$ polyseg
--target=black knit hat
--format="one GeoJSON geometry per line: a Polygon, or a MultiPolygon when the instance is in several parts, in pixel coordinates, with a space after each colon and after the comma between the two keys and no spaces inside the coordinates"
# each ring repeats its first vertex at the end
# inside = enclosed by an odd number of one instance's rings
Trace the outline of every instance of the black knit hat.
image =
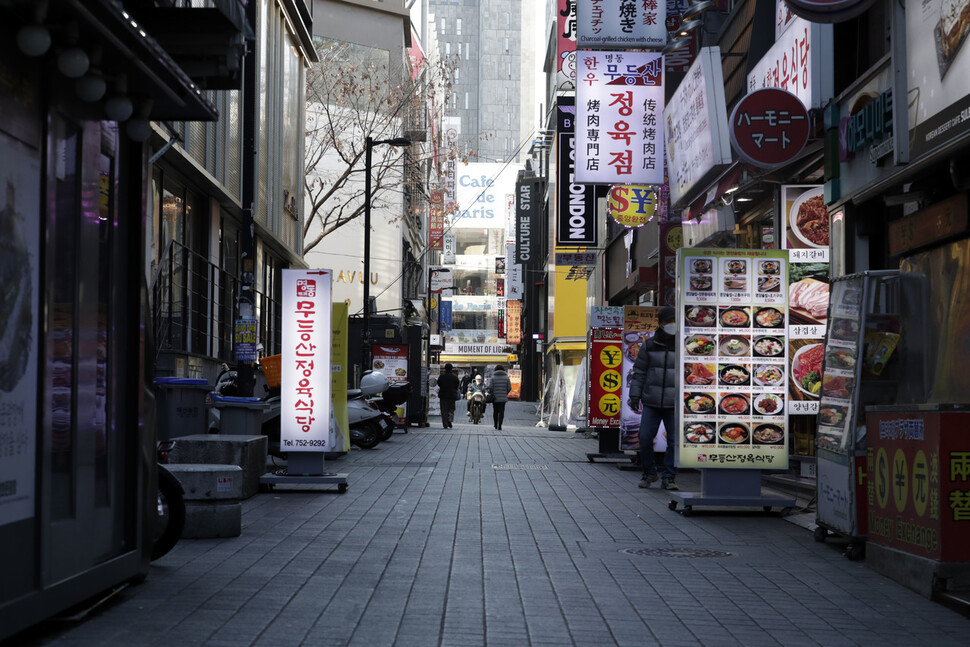
{"type": "Polygon", "coordinates": [[[674,308],[669,306],[664,306],[660,311],[658,317],[658,323],[661,325],[674,322],[676,318],[676,312],[674,308]]]}

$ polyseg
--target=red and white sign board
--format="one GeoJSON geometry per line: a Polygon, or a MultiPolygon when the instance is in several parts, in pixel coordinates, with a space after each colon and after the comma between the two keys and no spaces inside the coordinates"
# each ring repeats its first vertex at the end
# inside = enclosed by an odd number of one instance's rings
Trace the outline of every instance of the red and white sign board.
{"type": "Polygon", "coordinates": [[[810,135],[810,121],[808,112],[801,100],[791,92],[777,88],[763,88],[749,93],[736,104],[730,119],[730,135],[732,147],[745,162],[764,168],[782,167],[796,158],[807,143],[810,135]]]}
{"type": "Polygon", "coordinates": [[[322,452],[328,450],[331,410],[331,316],[332,270],[299,270],[283,269],[281,388],[281,444],[284,451],[322,452]]]}
{"type": "Polygon", "coordinates": [[[588,421],[590,426],[596,428],[619,428],[621,422],[622,394],[623,332],[621,328],[594,328],[590,330],[590,351],[589,363],[590,367],[588,421]]]}

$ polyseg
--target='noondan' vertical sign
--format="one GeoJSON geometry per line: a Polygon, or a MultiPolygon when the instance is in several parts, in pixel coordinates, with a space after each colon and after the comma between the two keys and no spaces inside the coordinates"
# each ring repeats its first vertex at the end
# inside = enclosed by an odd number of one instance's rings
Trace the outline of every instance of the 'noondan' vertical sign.
{"type": "Polygon", "coordinates": [[[281,398],[281,447],[283,451],[323,452],[328,450],[331,398],[331,314],[332,270],[283,270],[281,398]]]}

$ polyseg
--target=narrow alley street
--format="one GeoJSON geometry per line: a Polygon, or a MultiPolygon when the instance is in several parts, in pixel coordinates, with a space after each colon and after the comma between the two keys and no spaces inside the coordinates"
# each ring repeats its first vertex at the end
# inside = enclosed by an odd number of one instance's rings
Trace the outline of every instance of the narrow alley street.
{"type": "MultiPolygon", "coordinates": [[[[667,645],[965,645],[970,621],[843,557],[839,538],[816,544],[810,532],[773,512],[696,509],[688,518],[667,509],[669,497],[659,488],[637,489],[639,473],[585,458],[597,444],[583,435],[535,428],[535,404],[511,402],[503,431],[493,430],[489,416],[476,427],[460,417],[451,431],[435,426],[398,434],[372,451],[356,450],[331,466],[350,475],[348,492],[275,490],[244,501],[242,536],[231,539],[182,540],[170,554],[154,563],[146,583],[127,588],[79,622],[52,621],[14,639],[21,644],[81,647],[155,645],[239,647],[245,645],[667,645]]],[[[699,488],[699,473],[690,471],[679,478],[683,490],[699,488]]]]}

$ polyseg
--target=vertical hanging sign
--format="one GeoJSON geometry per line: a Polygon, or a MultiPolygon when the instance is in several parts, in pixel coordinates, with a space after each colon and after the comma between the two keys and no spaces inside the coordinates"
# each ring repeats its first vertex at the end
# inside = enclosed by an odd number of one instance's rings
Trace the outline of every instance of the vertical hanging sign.
{"type": "Polygon", "coordinates": [[[651,0],[584,0],[577,3],[577,45],[579,49],[600,48],[632,49],[659,48],[666,44],[666,2],[651,0]]]}
{"type": "Polygon", "coordinates": [[[327,450],[330,429],[332,317],[331,309],[332,275],[331,270],[299,270],[285,269],[283,273],[283,309],[281,379],[281,444],[284,451],[318,452],[327,450]]]}
{"type": "Polygon", "coordinates": [[[557,111],[557,166],[556,221],[556,246],[597,246],[597,231],[595,219],[596,206],[595,187],[579,184],[576,179],[576,108],[573,97],[562,97],[558,100],[557,111]]]}
{"type": "Polygon", "coordinates": [[[431,191],[431,201],[429,221],[429,249],[434,250],[443,250],[443,245],[445,212],[444,205],[445,191],[442,189],[435,189],[431,191]]]}
{"type": "Polygon", "coordinates": [[[595,328],[590,329],[589,382],[588,424],[595,428],[619,428],[621,421],[622,374],[623,352],[622,348],[623,332],[621,328],[595,328]]]}
{"type": "Polygon", "coordinates": [[[578,56],[576,112],[575,182],[612,184],[659,185],[663,183],[664,136],[662,118],[664,109],[663,58],[660,53],[584,51],[578,56]]]}

